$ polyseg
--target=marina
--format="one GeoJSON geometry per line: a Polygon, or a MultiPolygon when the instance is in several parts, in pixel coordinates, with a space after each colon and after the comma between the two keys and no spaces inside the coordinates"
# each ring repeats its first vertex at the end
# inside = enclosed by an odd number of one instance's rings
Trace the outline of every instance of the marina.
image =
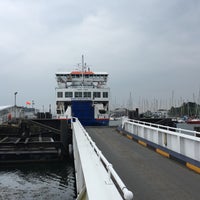
{"type": "Polygon", "coordinates": [[[4,106],[0,108],[0,165],[0,179],[1,199],[47,199],[108,200],[113,199],[117,200],[150,199],[154,200],[163,199],[198,199],[198,188],[196,183],[200,181],[200,142],[198,128],[198,121],[194,120],[179,124],[177,118],[169,117],[166,110],[156,112],[148,118],[144,113],[140,115],[138,107],[134,110],[124,109],[117,109],[110,114],[110,89],[107,84],[109,74],[105,72],[93,72],[84,62],[83,55],[81,68],[70,72],[56,72],[56,115],[53,117],[50,111],[45,113],[36,112],[36,109],[17,106],[4,106]],[[177,125],[187,123],[191,130],[183,130],[177,125]]]}

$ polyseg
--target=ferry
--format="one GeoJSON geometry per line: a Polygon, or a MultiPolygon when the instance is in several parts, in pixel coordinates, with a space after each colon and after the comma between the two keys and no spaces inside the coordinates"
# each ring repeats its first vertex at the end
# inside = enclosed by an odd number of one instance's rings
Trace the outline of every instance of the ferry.
{"type": "Polygon", "coordinates": [[[107,126],[109,123],[109,105],[110,89],[107,85],[108,77],[108,72],[95,72],[91,71],[89,67],[84,63],[84,56],[82,56],[82,64],[81,69],[77,69],[73,71],[69,72],[56,72],[56,79],[57,83],[56,92],[56,114],[58,119],[66,119],[70,120],[73,117],[77,117],[83,126],[107,126]]]}

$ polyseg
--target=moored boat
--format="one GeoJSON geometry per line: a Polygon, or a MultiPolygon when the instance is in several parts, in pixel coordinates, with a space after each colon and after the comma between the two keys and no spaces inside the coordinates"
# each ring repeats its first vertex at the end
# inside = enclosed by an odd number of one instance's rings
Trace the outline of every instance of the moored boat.
{"type": "Polygon", "coordinates": [[[190,119],[186,121],[188,124],[200,124],[200,119],[190,119]]]}

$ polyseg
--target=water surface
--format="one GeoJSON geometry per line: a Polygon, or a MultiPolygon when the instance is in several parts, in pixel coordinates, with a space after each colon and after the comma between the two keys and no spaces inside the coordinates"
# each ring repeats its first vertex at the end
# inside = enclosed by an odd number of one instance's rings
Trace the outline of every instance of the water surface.
{"type": "Polygon", "coordinates": [[[75,199],[75,182],[74,169],[73,162],[71,161],[67,163],[59,163],[61,162],[40,164],[36,163],[32,164],[25,164],[4,166],[3,167],[1,163],[0,172],[0,200],[5,200],[9,199],[14,200],[27,200],[31,199],[44,200],[46,199],[51,200],[55,200],[59,199],[60,200],[64,199],[71,200],[75,199]]]}

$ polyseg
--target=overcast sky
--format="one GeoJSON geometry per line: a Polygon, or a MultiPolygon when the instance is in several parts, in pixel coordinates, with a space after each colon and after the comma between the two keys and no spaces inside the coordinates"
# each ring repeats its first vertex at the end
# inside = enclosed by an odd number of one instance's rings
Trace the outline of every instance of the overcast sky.
{"type": "Polygon", "coordinates": [[[122,106],[127,104],[131,92],[134,108],[143,101],[155,102],[157,100],[164,106],[174,99],[174,104],[184,100],[197,100],[200,87],[200,0],[111,0],[86,0],[82,1],[66,0],[0,0],[0,88],[1,94],[0,105],[14,104],[14,92],[18,91],[16,104],[25,106],[25,102],[34,100],[36,107],[47,109],[50,103],[54,109],[55,99],[55,89],[56,85],[55,76],[55,71],[69,71],[74,69],[77,64],[81,62],[81,55],[85,54],[85,60],[93,71],[105,71],[109,73],[109,85],[111,89],[112,105],[122,106]]]}

